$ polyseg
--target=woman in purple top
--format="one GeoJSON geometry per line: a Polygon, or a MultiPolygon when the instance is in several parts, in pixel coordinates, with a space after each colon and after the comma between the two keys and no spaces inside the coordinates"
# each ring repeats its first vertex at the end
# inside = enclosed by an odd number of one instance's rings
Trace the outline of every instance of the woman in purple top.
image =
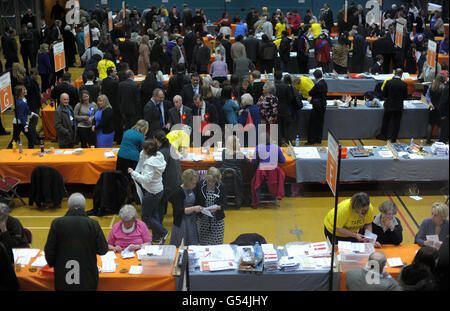
{"type": "Polygon", "coordinates": [[[41,77],[41,88],[42,92],[45,92],[50,86],[50,76],[53,70],[52,69],[49,53],[49,48],[48,44],[43,43],[45,44],[41,44],[37,57],[37,65],[40,77],[41,77]]]}
{"type": "Polygon", "coordinates": [[[211,75],[213,79],[218,81],[223,84],[223,81],[227,80],[228,68],[227,64],[224,62],[222,58],[223,58],[221,54],[216,54],[215,56],[216,60],[212,64],[210,68],[210,75],[211,75]]]}
{"type": "Polygon", "coordinates": [[[449,222],[448,218],[449,214],[449,207],[444,203],[439,203],[432,204],[432,217],[428,218],[423,221],[415,238],[415,243],[421,246],[427,245],[428,246],[432,246],[438,249],[449,233],[449,222]],[[427,240],[427,235],[438,235],[439,243],[427,240]]]}

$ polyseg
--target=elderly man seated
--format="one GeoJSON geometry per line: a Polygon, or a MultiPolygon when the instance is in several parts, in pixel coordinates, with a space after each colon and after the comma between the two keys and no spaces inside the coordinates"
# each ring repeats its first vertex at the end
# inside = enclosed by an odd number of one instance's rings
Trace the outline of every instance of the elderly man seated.
{"type": "Polygon", "coordinates": [[[140,249],[142,244],[149,243],[152,241],[150,233],[145,223],[137,219],[137,210],[131,205],[124,205],[119,212],[119,217],[121,220],[114,225],[108,237],[108,248],[113,251],[120,252],[128,247],[130,251],[134,251],[140,249]]]}
{"type": "Polygon", "coordinates": [[[0,241],[4,244],[6,248],[29,248],[27,236],[25,234],[24,229],[22,225],[18,219],[11,216],[9,216],[10,210],[8,206],[4,203],[0,203],[0,241]]]}

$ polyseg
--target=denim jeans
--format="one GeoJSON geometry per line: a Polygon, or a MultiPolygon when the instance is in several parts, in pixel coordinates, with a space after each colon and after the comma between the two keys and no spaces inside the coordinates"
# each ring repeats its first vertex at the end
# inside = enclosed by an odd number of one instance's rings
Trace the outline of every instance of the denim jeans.
{"type": "Polygon", "coordinates": [[[143,200],[141,218],[142,216],[142,220],[152,232],[152,239],[157,240],[161,239],[168,231],[164,227],[160,221],[161,217],[160,216],[160,202],[163,196],[163,191],[156,194],[152,194],[147,192],[144,196],[143,200]]]}

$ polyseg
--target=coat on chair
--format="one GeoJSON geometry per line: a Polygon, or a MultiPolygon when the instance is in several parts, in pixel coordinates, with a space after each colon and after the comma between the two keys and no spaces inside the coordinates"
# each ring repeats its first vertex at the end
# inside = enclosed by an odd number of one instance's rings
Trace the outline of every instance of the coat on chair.
{"type": "Polygon", "coordinates": [[[258,168],[254,176],[251,181],[252,207],[253,208],[257,208],[259,200],[257,193],[257,189],[261,187],[262,182],[265,180],[269,191],[272,196],[279,200],[284,196],[284,189],[285,173],[281,168],[277,166],[270,170],[263,170],[258,168]]]}
{"type": "Polygon", "coordinates": [[[102,216],[107,210],[110,212],[115,214],[119,212],[120,209],[125,202],[127,197],[129,182],[127,178],[121,171],[116,170],[114,171],[108,171],[101,174],[99,179],[94,189],[93,200],[93,209],[97,216],[102,216]]]}
{"type": "Polygon", "coordinates": [[[60,207],[63,198],[65,193],[64,183],[62,175],[55,169],[51,167],[45,166],[38,166],[32,171],[30,193],[29,202],[30,207],[35,203],[39,206],[43,203],[53,203],[54,206],[60,207]]]}

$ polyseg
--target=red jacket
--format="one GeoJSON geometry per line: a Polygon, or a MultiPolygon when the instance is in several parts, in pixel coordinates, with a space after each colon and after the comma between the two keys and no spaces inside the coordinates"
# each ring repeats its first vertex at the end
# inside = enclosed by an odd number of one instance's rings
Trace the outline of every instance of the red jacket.
{"type": "Polygon", "coordinates": [[[252,208],[257,208],[259,201],[256,190],[261,186],[263,180],[265,180],[269,191],[272,196],[279,200],[284,196],[284,188],[285,174],[283,170],[278,166],[274,167],[272,165],[272,169],[268,170],[263,170],[258,168],[255,175],[252,179],[251,183],[252,203],[252,208]]]}
{"type": "Polygon", "coordinates": [[[330,62],[331,59],[330,54],[330,46],[327,40],[320,39],[316,41],[315,48],[315,57],[317,62],[326,63],[330,62]],[[321,47],[319,51],[319,49],[320,45],[321,47]],[[323,46],[322,43],[322,42],[324,42],[323,46]]]}

